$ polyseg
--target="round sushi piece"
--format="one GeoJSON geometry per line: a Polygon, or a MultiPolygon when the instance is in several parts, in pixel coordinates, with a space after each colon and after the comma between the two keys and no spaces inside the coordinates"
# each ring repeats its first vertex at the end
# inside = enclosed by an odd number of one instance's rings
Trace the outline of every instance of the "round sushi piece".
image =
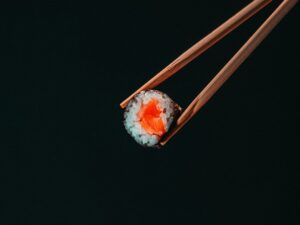
{"type": "Polygon", "coordinates": [[[169,130],[173,121],[177,118],[181,110],[178,104],[177,104],[166,94],[156,90],[147,90],[139,93],[130,101],[125,110],[124,115],[124,124],[127,131],[135,140],[135,141],[144,146],[151,147],[157,147],[161,139],[169,130]]]}

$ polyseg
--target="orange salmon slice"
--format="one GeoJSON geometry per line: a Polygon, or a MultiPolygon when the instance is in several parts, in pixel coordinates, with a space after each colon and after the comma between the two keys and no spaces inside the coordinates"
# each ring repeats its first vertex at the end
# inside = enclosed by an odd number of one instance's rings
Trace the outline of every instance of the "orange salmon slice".
{"type": "Polygon", "coordinates": [[[166,131],[165,125],[164,122],[160,116],[160,115],[162,111],[159,107],[159,101],[156,99],[151,99],[147,104],[143,104],[140,110],[137,114],[140,120],[140,123],[143,129],[148,133],[154,135],[162,136],[166,131]]]}

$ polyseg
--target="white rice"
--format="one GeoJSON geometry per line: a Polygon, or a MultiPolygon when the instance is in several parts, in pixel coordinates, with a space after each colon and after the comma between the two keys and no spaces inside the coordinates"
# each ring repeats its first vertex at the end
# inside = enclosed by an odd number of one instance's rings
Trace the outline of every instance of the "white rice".
{"type": "Polygon", "coordinates": [[[150,147],[157,145],[160,140],[160,136],[154,134],[150,134],[145,131],[140,124],[140,120],[137,114],[140,110],[143,104],[147,104],[150,100],[154,99],[158,100],[161,112],[160,116],[164,122],[166,131],[168,131],[174,119],[174,115],[176,110],[177,104],[173,102],[171,98],[165,94],[159,91],[155,90],[146,90],[148,91],[143,91],[136,95],[129,103],[125,110],[124,117],[124,124],[127,131],[139,144],[150,147]]]}

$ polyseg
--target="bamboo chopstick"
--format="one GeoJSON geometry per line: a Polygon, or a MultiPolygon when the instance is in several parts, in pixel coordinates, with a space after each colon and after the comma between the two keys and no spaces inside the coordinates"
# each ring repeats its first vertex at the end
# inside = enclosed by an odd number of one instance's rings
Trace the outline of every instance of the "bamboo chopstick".
{"type": "Polygon", "coordinates": [[[240,25],[248,19],[255,14],[273,0],[254,0],[240,11],[233,16],[213,31],[190,48],[171,63],[137,90],[122,102],[120,105],[121,108],[125,108],[130,100],[138,93],[146,89],[150,89],[155,87],[167,79],[186,65],[194,59],[216,43],[240,25]]]}
{"type": "Polygon", "coordinates": [[[299,0],[284,0],[277,8],[249,39],[221,70],[204,89],[200,93],[192,102],[181,115],[176,122],[175,126],[164,138],[160,143],[161,145],[165,145],[170,139],[172,137],[192,118],[201,108],[216,92],[225,82],[238,68],[248,57],[255,49],[284,17],[295,5],[299,0]]]}

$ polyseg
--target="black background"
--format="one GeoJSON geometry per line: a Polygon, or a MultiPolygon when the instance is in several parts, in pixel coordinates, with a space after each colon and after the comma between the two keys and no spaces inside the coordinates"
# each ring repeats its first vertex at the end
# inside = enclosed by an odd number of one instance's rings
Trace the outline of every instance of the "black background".
{"type": "MultiPolygon", "coordinates": [[[[250,1],[117,1],[105,2],[100,1],[29,1],[1,3],[2,66],[1,73],[5,100],[2,108],[5,133],[2,137],[1,164],[2,169],[1,224],[73,224],[130,225],[267,224],[299,224],[299,202],[296,196],[300,185],[297,134],[295,122],[298,112],[299,41],[299,6],[292,10],[289,14],[198,114],[163,149],[157,150],[140,147],[126,132],[122,124],[122,111],[119,107],[120,102],[180,54],[248,3],[250,1]]],[[[222,67],[281,1],[275,1],[261,12],[159,87],[184,108],[222,67]]]]}

